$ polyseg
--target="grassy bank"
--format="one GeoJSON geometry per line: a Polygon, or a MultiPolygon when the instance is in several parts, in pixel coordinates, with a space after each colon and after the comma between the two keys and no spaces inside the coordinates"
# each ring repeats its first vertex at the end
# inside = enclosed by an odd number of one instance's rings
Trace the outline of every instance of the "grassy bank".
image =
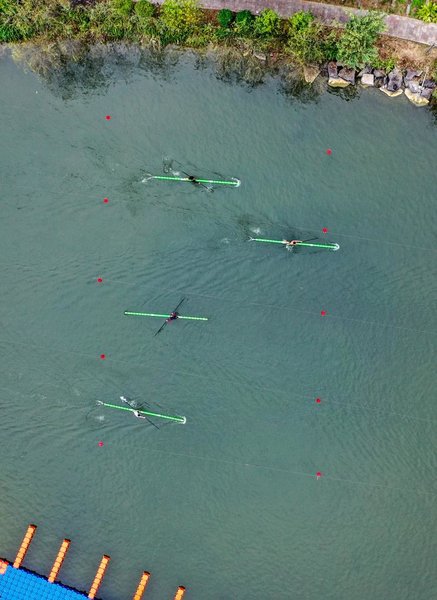
{"type": "Polygon", "coordinates": [[[274,11],[267,9],[255,16],[248,11],[233,13],[227,9],[216,11],[201,10],[194,0],[166,0],[162,6],[156,6],[145,0],[0,0],[0,42],[10,43],[32,41],[49,43],[64,40],[73,40],[91,44],[95,43],[124,42],[143,44],[152,41],[162,47],[172,44],[194,48],[202,48],[213,44],[245,51],[249,49],[266,56],[286,56],[299,65],[321,65],[330,61],[339,61],[342,65],[358,70],[367,65],[388,71],[396,65],[403,67],[428,68],[428,77],[437,78],[437,62],[431,53],[411,50],[414,44],[401,42],[389,43],[379,35],[384,31],[382,13],[372,12],[363,17],[352,16],[345,28],[327,27],[315,20],[311,13],[301,12],[282,20],[274,11]],[[401,53],[410,45],[410,59],[401,53]]]}

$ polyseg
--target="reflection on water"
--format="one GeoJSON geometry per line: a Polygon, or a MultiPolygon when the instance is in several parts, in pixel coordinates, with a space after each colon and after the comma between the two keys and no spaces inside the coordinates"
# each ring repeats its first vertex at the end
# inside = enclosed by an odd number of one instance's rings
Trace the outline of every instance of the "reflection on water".
{"type": "MultiPolygon", "coordinates": [[[[146,72],[166,81],[175,74],[179,60],[183,56],[192,53],[174,48],[162,48],[157,44],[151,42],[147,47],[120,43],[99,44],[89,47],[78,41],[70,40],[56,43],[36,45],[30,43],[16,46],[12,53],[14,60],[35,72],[43,79],[53,93],[66,100],[74,98],[81,94],[105,92],[113,80],[130,82],[138,71],[146,72]]],[[[244,53],[234,48],[218,48],[214,51],[194,53],[194,66],[198,69],[213,69],[216,77],[230,84],[243,84],[251,87],[262,84],[267,75],[280,75],[279,91],[303,102],[315,101],[326,88],[326,82],[319,77],[313,85],[306,84],[302,75],[302,69],[287,61],[282,60],[271,63],[264,63],[250,53],[244,53]]],[[[354,94],[352,88],[347,91],[341,90],[346,99],[352,98],[354,94]]]]}

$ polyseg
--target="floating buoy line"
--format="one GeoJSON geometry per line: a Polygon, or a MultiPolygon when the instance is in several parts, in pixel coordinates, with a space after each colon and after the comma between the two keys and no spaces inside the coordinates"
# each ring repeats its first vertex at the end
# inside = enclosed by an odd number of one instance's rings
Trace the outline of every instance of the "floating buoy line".
{"type": "MultiPolygon", "coordinates": [[[[432,424],[437,423],[437,419],[414,416],[409,413],[400,413],[393,411],[382,410],[378,407],[369,407],[350,402],[350,400],[344,400],[332,399],[329,392],[325,390],[322,394],[325,400],[325,404],[336,404],[343,406],[347,409],[363,410],[385,416],[391,415],[406,420],[411,420],[432,424]]],[[[0,343],[10,344],[24,346],[31,346],[37,349],[42,350],[48,354],[63,354],[83,357],[87,359],[95,359],[97,355],[75,350],[58,349],[32,343],[19,342],[15,340],[9,340],[3,338],[0,343]]],[[[309,391],[301,392],[291,392],[269,386],[264,386],[257,383],[255,389],[271,392],[274,390],[287,396],[291,393],[302,398],[310,400],[314,400],[315,396],[321,394],[321,388],[318,387],[317,392],[311,393],[309,391]]],[[[182,369],[172,369],[172,373],[183,376],[193,377],[199,379],[210,382],[214,372],[209,372],[205,374],[201,372],[186,371],[182,369]]],[[[118,358],[116,359],[111,359],[111,363],[115,364],[132,366],[136,368],[143,368],[144,364],[133,364],[131,361],[118,358]]],[[[168,366],[154,365],[153,370],[164,371],[168,370],[168,366]]],[[[28,397],[13,389],[2,387],[3,389],[28,397]]],[[[91,378],[96,378],[95,373],[91,378]]],[[[194,421],[198,420],[197,416],[194,421]]]]}
{"type": "Polygon", "coordinates": [[[332,476],[317,472],[299,471],[271,465],[262,465],[254,463],[247,463],[240,461],[222,458],[218,458],[179,452],[174,452],[158,449],[148,449],[147,452],[198,460],[207,461],[222,464],[241,467],[246,467],[268,471],[274,471],[318,480],[322,477],[328,481],[344,483],[361,486],[373,490],[389,490],[398,492],[400,491],[414,493],[433,497],[437,497],[437,492],[430,491],[418,488],[409,489],[407,487],[393,486],[377,483],[371,483],[361,480],[332,476]]]}
{"type": "MultiPolygon", "coordinates": [[[[420,330],[420,329],[396,325],[382,321],[375,321],[344,316],[334,314],[330,312],[325,318],[335,319],[335,320],[355,322],[368,326],[391,328],[396,330],[429,335],[436,336],[437,332],[430,330],[420,330]]],[[[264,308],[271,308],[271,309],[297,312],[314,316],[320,316],[320,312],[298,308],[294,305],[290,306],[280,305],[272,303],[258,302],[252,300],[244,301],[244,306],[258,306],[264,308]]],[[[200,298],[204,298],[232,303],[236,306],[240,306],[239,302],[235,303],[231,298],[214,294],[206,294],[195,291],[191,289],[165,288],[161,287],[161,291],[167,291],[182,294],[186,293],[200,298]]],[[[138,284],[128,282],[115,278],[104,278],[108,284],[114,283],[120,285],[138,286],[138,284]]],[[[194,320],[209,320],[208,318],[202,317],[195,317],[194,320]]],[[[162,318],[168,318],[168,315],[162,314],[157,315],[162,318]]],[[[137,316],[148,316],[147,313],[143,315],[139,312],[137,316]]]]}
{"type": "MultiPolygon", "coordinates": [[[[163,450],[159,448],[147,448],[147,454],[158,454],[211,462],[219,464],[243,468],[251,468],[260,470],[277,472],[292,475],[304,477],[311,479],[319,479],[317,472],[301,471],[280,467],[273,465],[264,465],[223,458],[218,458],[179,452],[174,452],[163,450]]],[[[333,476],[323,473],[323,480],[342,483],[362,486],[372,490],[388,490],[408,492],[435,497],[437,497],[437,493],[419,488],[409,488],[397,486],[390,486],[378,483],[371,483],[361,480],[333,476]]],[[[25,397],[29,397],[16,390],[2,387],[3,390],[25,397]]],[[[99,402],[97,404],[106,404],[111,407],[113,406],[119,409],[124,407],[99,402]]]]}

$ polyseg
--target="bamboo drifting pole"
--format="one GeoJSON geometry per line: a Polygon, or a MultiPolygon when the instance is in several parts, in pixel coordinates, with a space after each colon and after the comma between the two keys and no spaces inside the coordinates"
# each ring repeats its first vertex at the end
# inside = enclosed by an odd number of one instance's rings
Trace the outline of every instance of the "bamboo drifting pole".
{"type": "MultiPolygon", "coordinates": [[[[124,311],[124,315],[129,316],[138,316],[149,317],[164,318],[166,319],[172,316],[169,314],[145,313],[147,312],[124,311]]],[[[208,321],[208,318],[204,317],[193,316],[189,316],[177,315],[177,319],[185,320],[202,321],[208,321]]]]}
{"type": "Polygon", "coordinates": [[[136,591],[133,597],[133,600],[141,600],[142,598],[150,577],[150,573],[146,571],[144,571],[141,578],[136,591]]]}
{"type": "Polygon", "coordinates": [[[166,181],[174,181],[196,183],[202,183],[211,184],[226,185],[235,187],[239,187],[241,182],[237,179],[231,180],[214,180],[197,178],[191,179],[189,177],[169,176],[151,175],[143,179],[143,182],[152,179],[166,181]]]}
{"type": "Polygon", "coordinates": [[[20,547],[13,565],[14,568],[19,568],[22,563],[24,559],[37,528],[37,526],[33,524],[30,524],[27,530],[20,547]]]}
{"type": "Polygon", "coordinates": [[[96,575],[89,591],[88,596],[89,599],[94,599],[97,593],[100,586],[106,570],[110,560],[110,557],[107,555],[103,555],[99,566],[97,570],[96,575]]]}
{"type": "Polygon", "coordinates": [[[67,552],[72,541],[68,539],[64,539],[61,545],[49,576],[47,580],[51,583],[53,583],[58,575],[65,558],[67,552]]]}
{"type": "Polygon", "coordinates": [[[174,600],[182,600],[183,597],[185,593],[186,589],[184,586],[179,586],[174,597],[174,600]]]}

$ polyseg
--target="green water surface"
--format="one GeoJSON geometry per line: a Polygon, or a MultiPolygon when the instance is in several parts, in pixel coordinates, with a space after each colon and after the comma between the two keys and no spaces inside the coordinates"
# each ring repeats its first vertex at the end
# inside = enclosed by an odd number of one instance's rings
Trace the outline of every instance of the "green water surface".
{"type": "Polygon", "coordinates": [[[187,586],[186,600],[431,600],[437,585],[435,562],[436,479],[435,426],[436,241],[437,131],[429,111],[415,108],[405,98],[389,99],[377,90],[362,91],[351,102],[332,92],[306,103],[288,93],[277,78],[254,88],[218,77],[215,67],[186,54],[170,60],[136,55],[129,61],[95,57],[88,77],[77,78],[77,70],[43,80],[5,56],[0,61],[1,183],[0,255],[2,276],[0,312],[1,501],[0,554],[13,560],[28,522],[40,526],[24,565],[47,575],[63,536],[73,540],[60,580],[79,589],[89,588],[102,553],[113,558],[99,595],[106,600],[131,599],[143,569],[152,573],[146,599],[172,598],[178,585],[187,586]],[[158,430],[127,413],[95,406],[97,400],[118,404],[121,393],[187,419],[186,425],[170,424],[158,430]],[[162,174],[165,156],[178,168],[206,178],[239,177],[240,188],[207,190],[188,184],[142,181],[147,173],[162,174]],[[246,241],[250,237],[313,239],[341,244],[338,252],[301,249],[291,253],[278,246],[246,241]],[[155,338],[161,320],[123,316],[124,310],[168,313],[184,297],[181,313],[209,317],[209,322],[172,322],[155,338]]]}

